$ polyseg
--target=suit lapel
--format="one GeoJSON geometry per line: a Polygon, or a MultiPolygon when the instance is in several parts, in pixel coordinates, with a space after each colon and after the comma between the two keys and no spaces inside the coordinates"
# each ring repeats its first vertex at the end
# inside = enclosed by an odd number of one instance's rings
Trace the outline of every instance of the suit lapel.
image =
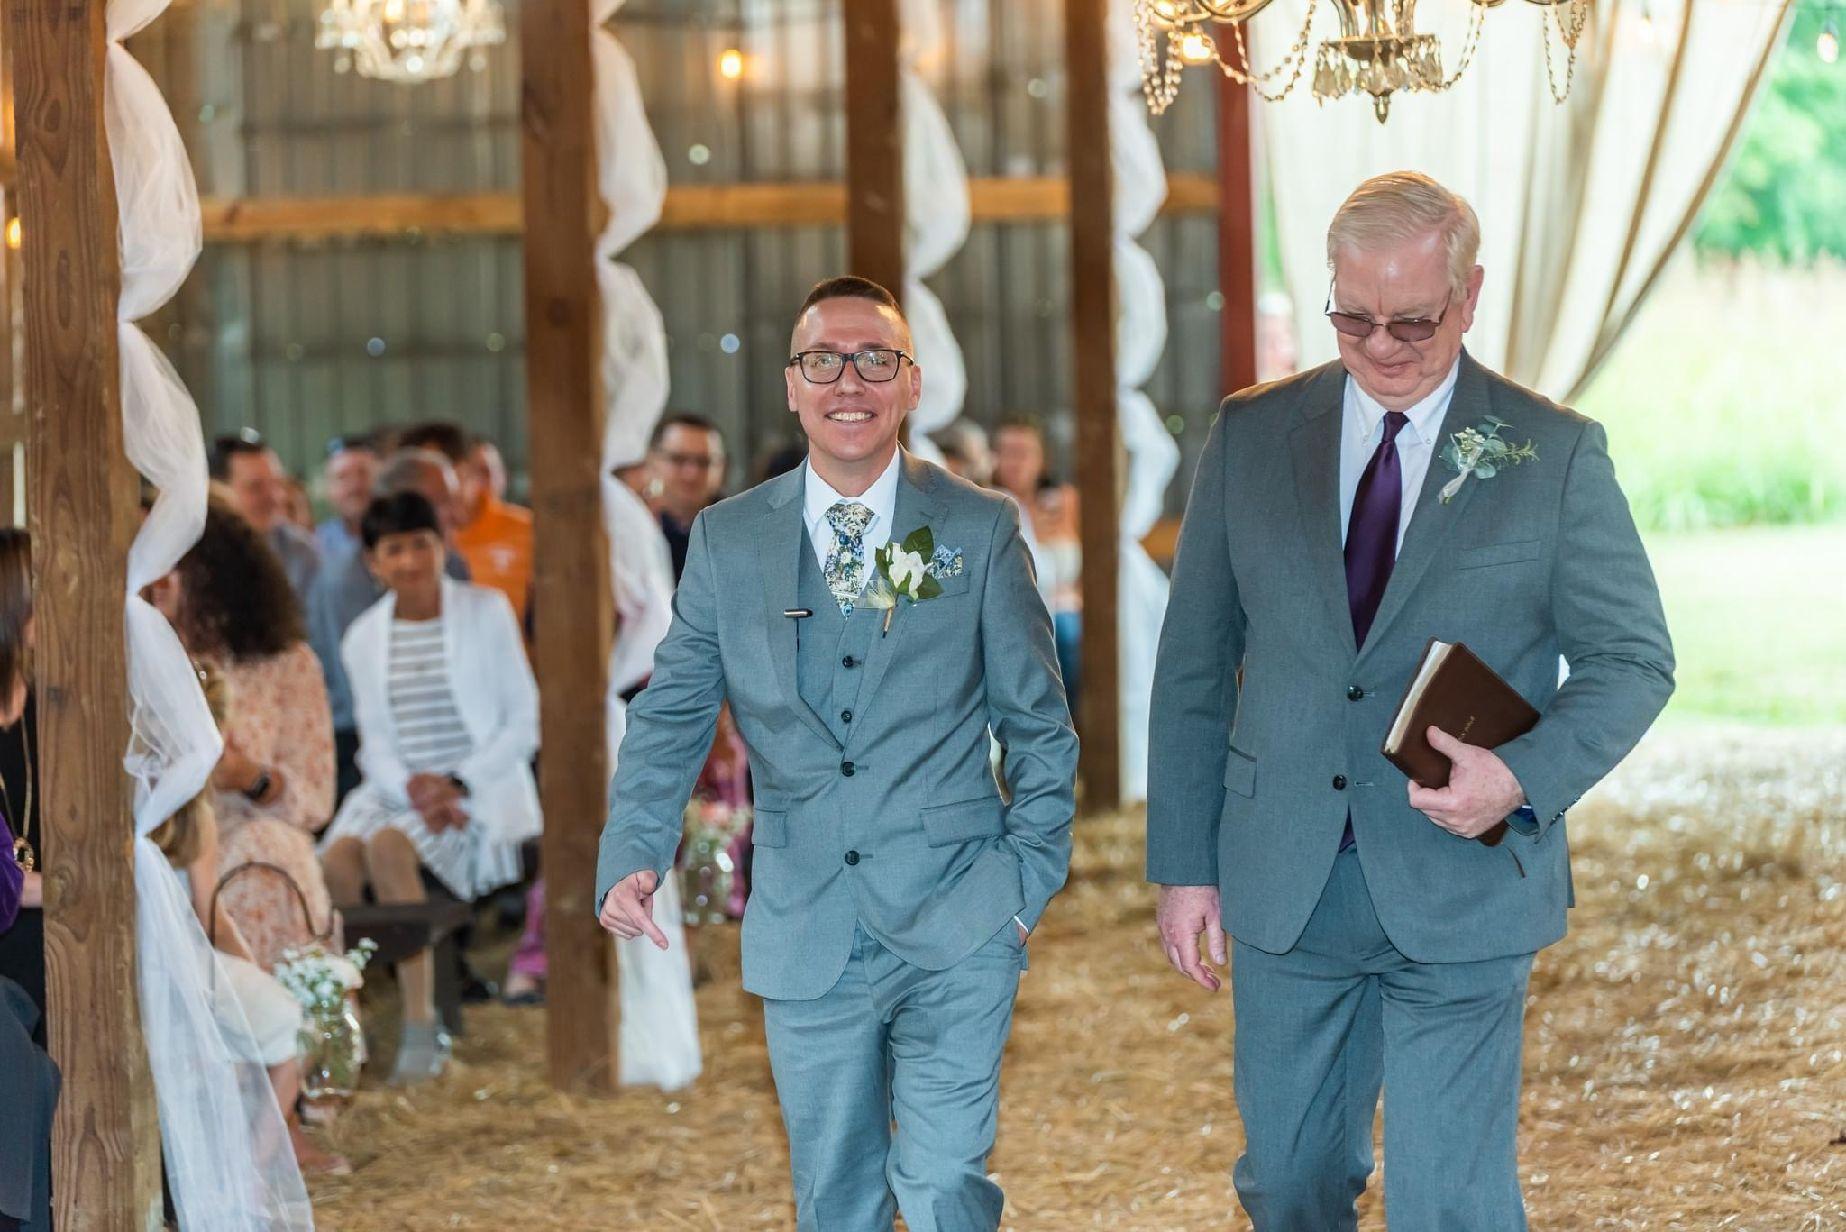
{"type": "Polygon", "coordinates": [[[799,719],[836,750],[841,745],[800,694],[796,679],[798,620],[784,614],[799,607],[800,553],[812,551],[803,517],[802,493],[805,489],[806,463],[785,477],[770,499],[770,507],[763,520],[762,539],[766,546],[758,561],[763,583],[763,604],[770,659],[779,683],[799,719]]]}
{"type": "Polygon", "coordinates": [[[1350,655],[1358,653],[1350,617],[1343,552],[1339,480],[1346,372],[1337,362],[1326,367],[1305,393],[1300,420],[1291,432],[1290,441],[1300,516],[1299,524],[1306,542],[1306,558],[1336,628],[1336,634],[1350,655]]]}
{"type": "MultiPolygon", "coordinates": [[[[902,458],[902,472],[895,503],[891,542],[900,543],[920,526],[929,525],[933,533],[940,537],[940,501],[935,491],[936,477],[928,466],[905,451],[902,458]]],[[[873,639],[867,655],[865,679],[858,694],[862,713],[870,707],[885,674],[904,644],[914,614],[908,601],[900,599],[891,620],[888,633],[873,639]]],[[[868,552],[867,577],[872,577],[872,562],[868,552]]],[[[867,612],[882,622],[884,614],[867,612]]],[[[855,725],[855,731],[863,730],[863,723],[855,725]]]]}
{"type": "Polygon", "coordinates": [[[1474,479],[1464,484],[1448,505],[1440,502],[1440,489],[1455,477],[1441,458],[1441,450],[1451,435],[1491,414],[1487,382],[1479,365],[1463,353],[1454,394],[1437,435],[1431,460],[1402,546],[1367,639],[1367,648],[1378,644],[1391,623],[1404,610],[1409,597],[1465,512],[1480,482],[1474,479]]]}

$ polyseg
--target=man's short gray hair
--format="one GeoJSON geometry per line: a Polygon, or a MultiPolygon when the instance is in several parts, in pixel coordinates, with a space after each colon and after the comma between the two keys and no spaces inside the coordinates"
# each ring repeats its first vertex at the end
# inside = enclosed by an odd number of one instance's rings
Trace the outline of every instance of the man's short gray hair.
{"type": "Polygon", "coordinates": [[[1479,253],[1480,231],[1477,215],[1467,201],[1428,176],[1414,171],[1397,171],[1373,177],[1360,184],[1338,209],[1327,233],[1327,257],[1330,272],[1342,247],[1368,251],[1437,233],[1446,251],[1450,284],[1455,293],[1463,294],[1479,253]]]}
{"type": "Polygon", "coordinates": [[[391,456],[379,473],[374,484],[374,494],[388,495],[408,490],[415,490],[420,480],[431,470],[441,474],[445,486],[452,492],[456,486],[455,470],[445,455],[432,449],[411,448],[399,451],[391,456]]]}

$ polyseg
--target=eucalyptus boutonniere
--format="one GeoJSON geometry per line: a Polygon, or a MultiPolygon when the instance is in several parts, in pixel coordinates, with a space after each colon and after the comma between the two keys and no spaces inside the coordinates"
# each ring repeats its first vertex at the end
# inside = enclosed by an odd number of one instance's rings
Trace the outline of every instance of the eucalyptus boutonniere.
{"type": "Polygon", "coordinates": [[[1440,490],[1440,503],[1448,504],[1471,475],[1481,480],[1491,479],[1501,469],[1538,459],[1532,441],[1516,446],[1499,438],[1500,430],[1511,427],[1506,421],[1490,416],[1480,424],[1452,435],[1442,454],[1443,460],[1457,471],[1457,476],[1440,490]]]}
{"type": "Polygon", "coordinates": [[[874,553],[874,576],[867,586],[863,602],[885,612],[880,636],[888,633],[899,599],[915,603],[938,597],[943,592],[939,578],[958,576],[964,568],[961,551],[935,545],[932,530],[925,526],[914,531],[900,543],[888,543],[874,553]]]}

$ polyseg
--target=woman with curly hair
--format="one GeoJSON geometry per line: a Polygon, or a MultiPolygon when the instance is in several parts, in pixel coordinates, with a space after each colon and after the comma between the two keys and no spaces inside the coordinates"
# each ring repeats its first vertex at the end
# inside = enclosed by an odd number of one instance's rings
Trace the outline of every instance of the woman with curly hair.
{"type": "Polygon", "coordinates": [[[319,663],[306,641],[301,611],[279,559],[251,526],[216,499],[208,507],[203,535],[172,573],[152,586],[152,600],[173,624],[189,653],[220,670],[235,704],[223,733],[225,749],[211,782],[220,836],[220,907],[235,923],[260,966],[272,969],[286,950],[330,933],[333,921],[327,888],[314,852],[313,835],[325,826],[333,811],[334,760],[330,712],[319,663]]]}

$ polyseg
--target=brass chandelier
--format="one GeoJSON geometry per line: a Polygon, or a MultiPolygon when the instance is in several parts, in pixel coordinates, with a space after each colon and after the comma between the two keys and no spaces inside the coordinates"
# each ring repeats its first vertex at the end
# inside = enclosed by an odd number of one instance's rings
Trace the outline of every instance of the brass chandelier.
{"type": "MultiPolygon", "coordinates": [[[[1437,38],[1414,29],[1415,0],[1332,0],[1340,21],[1340,37],[1321,41],[1314,59],[1314,97],[1322,101],[1362,92],[1372,96],[1375,115],[1382,124],[1387,118],[1394,91],[1440,92],[1455,85],[1477,50],[1486,9],[1500,6],[1505,0],[1469,0],[1469,27],[1460,61],[1452,74],[1444,74],[1437,38]]],[[[1308,69],[1311,28],[1320,0],[1310,0],[1298,37],[1280,64],[1259,74],[1250,65],[1243,24],[1269,6],[1272,0],[1136,0],[1135,13],[1144,91],[1152,113],[1163,113],[1177,95],[1183,70],[1188,63],[1213,63],[1231,79],[1250,86],[1269,102],[1284,98],[1308,69]],[[1228,57],[1219,44],[1226,34],[1212,27],[1228,27],[1234,50],[1228,57]]],[[[1588,18],[1591,0],[1527,0],[1542,9],[1547,80],[1554,100],[1561,103],[1568,95],[1574,71],[1577,44],[1588,18]],[[1553,61],[1553,37],[1565,51],[1562,81],[1553,61]]]]}
{"type": "Polygon", "coordinates": [[[316,49],[336,51],[334,71],[343,73],[355,67],[361,76],[411,85],[454,75],[466,57],[477,71],[485,67],[485,48],[505,43],[504,14],[499,0],[329,0],[317,19],[316,49]]]}

